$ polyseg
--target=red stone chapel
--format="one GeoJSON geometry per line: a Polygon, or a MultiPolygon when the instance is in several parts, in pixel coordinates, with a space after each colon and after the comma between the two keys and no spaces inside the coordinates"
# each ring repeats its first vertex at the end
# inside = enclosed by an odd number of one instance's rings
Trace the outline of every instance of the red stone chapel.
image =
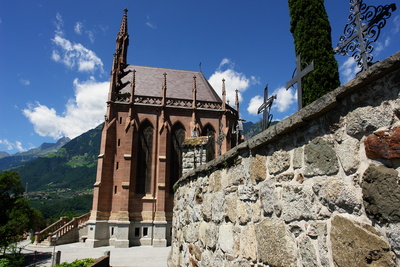
{"type": "Polygon", "coordinates": [[[129,42],[127,22],[127,9],[125,11],[116,41],[116,48],[111,73],[109,93],[100,149],[91,215],[88,224],[88,232],[86,244],[91,247],[105,246],[126,247],[138,245],[166,246],[170,244],[173,201],[173,185],[181,177],[183,166],[182,153],[185,140],[207,137],[209,147],[207,157],[207,162],[234,147],[239,140],[236,129],[238,121],[238,100],[235,109],[226,104],[224,81],[222,87],[222,100],[217,94],[200,71],[193,71],[131,65],[127,64],[127,53],[129,42]]]}

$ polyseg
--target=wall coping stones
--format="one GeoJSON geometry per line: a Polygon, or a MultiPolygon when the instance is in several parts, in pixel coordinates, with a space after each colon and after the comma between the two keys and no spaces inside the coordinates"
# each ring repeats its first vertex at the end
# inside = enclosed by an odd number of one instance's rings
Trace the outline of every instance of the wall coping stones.
{"type": "Polygon", "coordinates": [[[272,142],[280,136],[294,131],[300,127],[305,125],[311,120],[317,118],[342,105],[340,100],[353,93],[358,91],[367,85],[375,81],[393,71],[400,69],[400,51],[380,62],[376,63],[367,70],[361,73],[354,79],[342,85],[290,116],[248,140],[240,144],[217,158],[202,165],[196,169],[186,173],[175,183],[174,188],[180,184],[196,176],[200,173],[211,171],[219,165],[224,164],[238,156],[242,150],[252,150],[258,147],[272,142]]]}

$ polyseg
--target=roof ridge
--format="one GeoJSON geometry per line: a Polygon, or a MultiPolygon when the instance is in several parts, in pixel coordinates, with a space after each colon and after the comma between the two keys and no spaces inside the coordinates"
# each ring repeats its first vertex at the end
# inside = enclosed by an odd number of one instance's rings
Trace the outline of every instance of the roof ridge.
{"type": "Polygon", "coordinates": [[[146,66],[142,65],[138,65],[128,64],[127,67],[131,66],[135,66],[149,68],[163,69],[168,70],[168,69],[170,70],[185,71],[189,72],[202,73],[201,71],[180,69],[172,68],[162,67],[146,66]]]}

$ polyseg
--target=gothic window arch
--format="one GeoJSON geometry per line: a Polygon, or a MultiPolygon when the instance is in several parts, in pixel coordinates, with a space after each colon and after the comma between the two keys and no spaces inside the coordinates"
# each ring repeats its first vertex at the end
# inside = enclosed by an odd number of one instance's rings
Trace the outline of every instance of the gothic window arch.
{"type": "Polygon", "coordinates": [[[154,128],[150,122],[146,119],[141,125],[138,132],[138,151],[137,156],[136,179],[136,186],[135,193],[140,194],[144,194],[151,193],[152,162],[153,146],[153,142],[154,128]]]}
{"type": "Polygon", "coordinates": [[[210,137],[211,140],[209,141],[210,143],[210,149],[207,149],[206,161],[208,162],[209,161],[215,158],[215,133],[216,133],[214,128],[211,124],[207,123],[203,129],[202,132],[202,136],[206,136],[210,137]]]}
{"type": "Polygon", "coordinates": [[[178,179],[182,176],[182,146],[185,139],[185,129],[183,125],[179,122],[172,127],[171,133],[170,152],[170,189],[169,187],[171,194],[173,191],[173,186],[178,179]]]}

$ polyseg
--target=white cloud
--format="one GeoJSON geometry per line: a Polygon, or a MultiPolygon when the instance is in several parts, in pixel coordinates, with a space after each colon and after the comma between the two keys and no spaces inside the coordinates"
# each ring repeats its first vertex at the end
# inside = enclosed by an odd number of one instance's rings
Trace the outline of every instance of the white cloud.
{"type": "Polygon", "coordinates": [[[400,16],[396,16],[393,20],[394,27],[392,29],[393,34],[397,34],[399,32],[400,28],[400,16]]]}
{"type": "Polygon", "coordinates": [[[54,50],[52,52],[52,57],[51,55],[52,61],[53,59],[56,63],[57,62],[61,61],[61,57],[58,51],[54,50]]]}
{"type": "Polygon", "coordinates": [[[297,103],[297,91],[290,87],[287,91],[285,87],[281,87],[274,90],[271,95],[277,95],[277,96],[272,106],[272,109],[276,109],[279,112],[285,112],[289,109],[292,104],[297,103]]]}
{"type": "Polygon", "coordinates": [[[64,34],[62,29],[64,24],[62,17],[58,12],[56,15],[56,20],[55,25],[56,27],[56,31],[55,31],[57,35],[61,35],[62,36],[64,34]]]}
{"type": "Polygon", "coordinates": [[[252,115],[258,115],[258,111],[259,107],[263,104],[263,97],[259,95],[256,95],[250,100],[249,105],[247,109],[248,113],[252,115]]]}
{"type": "Polygon", "coordinates": [[[23,152],[21,151],[25,151],[26,150],[22,147],[22,143],[18,141],[15,142],[15,147],[17,150],[23,152]]]}
{"type": "Polygon", "coordinates": [[[26,86],[30,85],[30,81],[26,79],[20,79],[20,83],[26,86]]]}
{"type": "Polygon", "coordinates": [[[375,50],[377,54],[378,54],[390,45],[391,41],[391,37],[387,36],[383,41],[384,42],[380,42],[380,41],[376,43],[376,45],[375,50]]]}
{"type": "Polygon", "coordinates": [[[339,70],[342,77],[343,75],[344,83],[345,83],[349,81],[354,78],[355,78],[356,74],[360,71],[360,68],[358,68],[356,63],[353,57],[349,57],[340,67],[339,70]]]}
{"type": "Polygon", "coordinates": [[[9,140],[5,139],[0,139],[0,145],[2,145],[6,146],[7,150],[13,150],[15,149],[21,152],[26,151],[26,149],[22,147],[22,143],[20,141],[10,142],[9,140]]]}
{"type": "Polygon", "coordinates": [[[253,76],[249,78],[244,74],[238,72],[234,70],[234,65],[228,58],[224,58],[221,62],[217,70],[212,74],[208,80],[211,85],[215,89],[220,97],[222,93],[222,79],[225,79],[225,83],[226,95],[227,101],[229,101],[231,105],[234,105],[236,96],[235,90],[238,89],[239,101],[242,101],[241,93],[248,89],[250,85],[255,84],[260,84],[257,78],[253,76]],[[226,65],[228,68],[224,70],[223,69],[226,65]]]}
{"type": "Polygon", "coordinates": [[[87,36],[92,44],[93,42],[94,44],[95,39],[94,34],[92,31],[86,31],[87,36]]]}
{"type": "Polygon", "coordinates": [[[153,29],[157,29],[157,27],[155,23],[151,22],[150,17],[151,16],[147,15],[147,20],[146,25],[151,28],[153,29]]]}
{"type": "Polygon", "coordinates": [[[56,140],[64,136],[71,138],[71,139],[96,126],[103,122],[106,109],[106,105],[105,104],[107,97],[109,82],[96,82],[92,76],[90,79],[84,82],[81,82],[76,78],[73,83],[75,91],[75,99],[71,99],[67,102],[65,111],[61,115],[57,114],[56,110],[48,107],[37,102],[33,105],[29,105],[28,108],[23,110],[23,113],[34,126],[35,132],[41,136],[50,136],[56,140]]]}
{"type": "Polygon", "coordinates": [[[11,142],[10,142],[6,139],[0,139],[0,144],[1,144],[7,147],[7,150],[12,150],[13,148],[13,146],[11,142]]]}
{"type": "Polygon", "coordinates": [[[229,65],[233,68],[234,66],[228,58],[224,58],[221,62],[218,69],[220,69],[225,65],[229,65]]]}
{"type": "Polygon", "coordinates": [[[83,23],[84,22],[76,22],[74,28],[74,32],[79,35],[83,35],[85,33],[92,44],[93,42],[94,44],[95,37],[93,32],[89,30],[85,30],[84,31],[85,27],[83,23]]]}
{"type": "MultiPolygon", "coordinates": [[[[79,43],[73,43],[65,38],[64,37],[62,16],[57,12],[56,17],[55,27],[56,25],[55,35],[52,41],[55,46],[52,52],[51,58],[53,61],[61,63],[68,67],[72,69],[77,68],[78,71],[83,72],[94,72],[96,69],[103,73],[103,64],[100,58],[92,51],[88,49],[79,43]]],[[[83,27],[83,23],[77,22],[75,25],[74,29],[77,34],[82,34],[83,27]]],[[[94,36],[92,32],[88,32],[88,37],[93,43],[94,39],[94,36]]]]}
{"type": "Polygon", "coordinates": [[[82,31],[83,27],[84,27],[82,22],[76,22],[74,28],[75,33],[79,35],[82,35],[82,31]]]}
{"type": "Polygon", "coordinates": [[[388,37],[385,39],[384,46],[387,47],[389,46],[391,42],[391,38],[389,37],[388,37]]]}
{"type": "MultiPolygon", "coordinates": [[[[297,103],[297,96],[296,92],[293,88],[289,88],[287,91],[285,87],[282,87],[275,89],[269,97],[275,95],[276,95],[276,100],[275,98],[272,106],[271,109],[276,110],[281,113],[288,111],[292,104],[297,103]]],[[[251,115],[258,115],[258,111],[259,107],[263,104],[264,100],[264,97],[259,95],[255,95],[250,101],[247,110],[251,115]]]]}
{"type": "Polygon", "coordinates": [[[92,51],[86,48],[80,43],[75,44],[66,39],[61,36],[56,34],[52,40],[58,49],[53,50],[51,58],[56,62],[62,63],[66,66],[71,69],[76,68],[81,72],[92,72],[96,70],[103,72],[103,64],[100,58],[92,51]]]}

